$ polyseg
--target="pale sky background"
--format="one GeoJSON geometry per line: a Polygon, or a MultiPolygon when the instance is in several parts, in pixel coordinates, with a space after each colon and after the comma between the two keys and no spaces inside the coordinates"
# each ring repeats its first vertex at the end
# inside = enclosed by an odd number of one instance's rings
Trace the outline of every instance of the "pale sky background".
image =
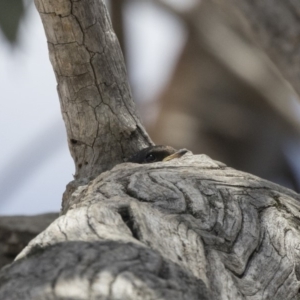
{"type": "MultiPolygon", "coordinates": [[[[0,118],[1,122],[0,131],[1,150],[0,161],[0,215],[21,214],[34,214],[59,211],[63,192],[67,183],[72,180],[72,173],[74,173],[74,165],[67,146],[64,124],[61,117],[59,101],[56,90],[56,81],[49,61],[46,40],[42,24],[34,6],[32,4],[27,14],[21,25],[19,45],[15,50],[7,44],[0,32],[0,85],[1,89],[0,110],[0,118]]],[[[127,28],[129,64],[136,97],[148,101],[158,95],[162,87],[166,82],[171,71],[185,39],[185,30],[178,21],[149,2],[145,1],[127,6],[126,13],[126,24],[127,28]]],[[[184,3],[180,0],[167,0],[180,6],[184,3]]],[[[184,1],[187,6],[195,0],[184,1]]]]}

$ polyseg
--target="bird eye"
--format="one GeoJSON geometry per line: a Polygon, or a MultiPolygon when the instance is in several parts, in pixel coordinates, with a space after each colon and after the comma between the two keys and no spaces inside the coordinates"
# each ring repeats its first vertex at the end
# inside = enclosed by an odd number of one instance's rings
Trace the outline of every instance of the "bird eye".
{"type": "Polygon", "coordinates": [[[156,158],[154,154],[150,153],[148,155],[147,153],[146,159],[145,159],[147,163],[154,162],[156,158]]]}

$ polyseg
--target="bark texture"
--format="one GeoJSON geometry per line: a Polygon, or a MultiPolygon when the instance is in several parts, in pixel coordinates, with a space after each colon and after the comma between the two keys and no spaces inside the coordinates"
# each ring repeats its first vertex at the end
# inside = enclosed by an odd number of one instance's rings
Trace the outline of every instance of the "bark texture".
{"type": "Polygon", "coordinates": [[[251,175],[236,171],[203,155],[195,156],[189,153],[180,159],[147,165],[121,164],[105,172],[132,152],[151,143],[135,116],[122,58],[102,1],[90,0],[36,0],[46,31],[51,59],[57,78],[63,113],[66,123],[71,151],[77,166],[76,179],[80,181],[81,187],[75,184],[70,189],[63,207],[64,213],[39,235],[20,253],[15,262],[0,270],[0,300],[23,299],[183,299],[299,299],[300,277],[299,256],[300,195],[251,175]],[[94,180],[88,181],[101,172],[94,180]]]}
{"type": "Polygon", "coordinates": [[[187,153],[182,159],[148,165],[122,164],[102,174],[86,186],[79,187],[73,195],[68,212],[56,220],[29,244],[13,264],[4,268],[0,273],[0,299],[279,299],[299,299],[300,278],[299,271],[299,242],[300,195],[252,175],[234,170],[203,155],[195,156],[187,153]]]}
{"type": "Polygon", "coordinates": [[[84,180],[93,178],[102,172],[111,168],[139,150],[152,144],[150,139],[140,122],[135,110],[128,81],[122,53],[117,39],[113,31],[107,11],[103,1],[93,0],[84,0],[80,1],[70,0],[34,0],[40,14],[44,27],[48,43],[50,59],[56,76],[62,112],[67,131],[69,147],[76,166],[75,180],[84,180]]]}

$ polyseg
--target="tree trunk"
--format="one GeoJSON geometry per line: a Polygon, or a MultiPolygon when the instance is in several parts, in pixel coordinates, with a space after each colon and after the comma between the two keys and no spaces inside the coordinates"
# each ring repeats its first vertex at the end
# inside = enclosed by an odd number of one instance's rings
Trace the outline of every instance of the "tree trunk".
{"type": "Polygon", "coordinates": [[[73,190],[79,185],[87,182],[102,172],[109,169],[137,151],[152,144],[137,116],[132,98],[122,54],[118,41],[112,29],[111,23],[105,6],[102,1],[76,1],[58,0],[54,1],[42,0],[36,0],[35,3],[41,17],[47,38],[50,58],[57,80],[62,113],[66,127],[70,151],[74,160],[76,168],[75,178],[76,182],[71,184],[71,191],[67,190],[66,199],[73,190]]]}
{"type": "Polygon", "coordinates": [[[66,124],[70,149],[76,165],[76,180],[66,194],[62,215],[40,234],[20,253],[15,262],[0,270],[0,299],[191,299],[299,299],[300,278],[299,253],[300,236],[299,227],[300,210],[299,195],[289,190],[251,175],[234,170],[203,155],[196,156],[188,153],[180,159],[144,165],[128,163],[118,164],[137,150],[152,143],[135,115],[121,54],[102,1],[90,0],[35,0],[42,18],[49,44],[50,57],[56,74],[63,115],[66,124]]]}

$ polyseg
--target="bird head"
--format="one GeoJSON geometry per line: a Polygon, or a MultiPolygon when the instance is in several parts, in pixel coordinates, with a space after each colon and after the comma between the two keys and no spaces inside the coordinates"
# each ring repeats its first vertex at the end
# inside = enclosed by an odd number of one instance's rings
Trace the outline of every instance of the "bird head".
{"type": "Polygon", "coordinates": [[[151,146],[141,150],[129,158],[128,161],[129,162],[137,163],[142,164],[158,162],[163,161],[167,161],[171,160],[175,158],[179,158],[189,151],[185,149],[177,150],[169,146],[157,145],[155,146],[151,146]]]}

